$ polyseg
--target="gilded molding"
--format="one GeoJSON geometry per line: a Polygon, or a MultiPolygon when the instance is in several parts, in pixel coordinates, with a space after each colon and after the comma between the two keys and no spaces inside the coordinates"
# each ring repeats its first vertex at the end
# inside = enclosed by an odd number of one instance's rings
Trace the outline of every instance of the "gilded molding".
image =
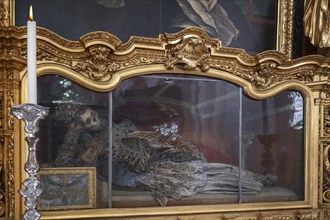
{"type": "Polygon", "coordinates": [[[8,207],[8,211],[7,216],[10,218],[14,218],[15,216],[15,177],[14,173],[15,173],[14,165],[15,161],[14,154],[14,147],[15,149],[14,142],[14,134],[15,136],[14,132],[10,137],[10,138],[7,151],[8,156],[7,163],[7,169],[8,175],[7,173],[8,178],[7,183],[6,182],[7,186],[6,196],[8,197],[6,201],[9,203],[5,205],[9,206],[8,207]]]}
{"type": "Polygon", "coordinates": [[[103,32],[92,32],[94,33],[89,33],[81,37],[80,40],[84,43],[85,47],[88,47],[95,44],[95,39],[97,39],[100,41],[98,42],[103,42],[104,44],[109,46],[112,50],[121,44],[121,40],[115,36],[109,33],[103,32]]]}
{"type": "Polygon", "coordinates": [[[330,166],[329,155],[330,143],[326,143],[328,144],[324,144],[323,155],[323,159],[325,174],[323,178],[323,194],[322,194],[324,202],[330,203],[330,166]]]}
{"type": "Polygon", "coordinates": [[[292,220],[296,219],[296,218],[289,216],[277,216],[279,217],[275,216],[269,216],[265,217],[260,217],[259,220],[292,220]]]}
{"type": "Polygon", "coordinates": [[[320,219],[320,215],[319,211],[305,211],[297,214],[291,213],[293,214],[281,214],[283,215],[277,214],[272,214],[265,216],[261,215],[258,220],[318,220],[320,219]]]}
{"type": "MultiPolygon", "coordinates": [[[[8,204],[9,208],[8,213],[11,218],[15,217],[15,156],[14,158],[15,152],[15,144],[14,139],[15,135],[14,132],[13,132],[10,137],[7,152],[7,161],[8,175],[7,186],[8,204]]],[[[6,105],[8,108],[15,103],[14,100],[15,99],[14,92],[13,90],[8,90],[6,96],[7,94],[7,105],[6,105]]],[[[13,131],[14,128],[14,116],[9,112],[11,111],[7,111],[7,117],[8,129],[13,131]]]]}
{"type": "Polygon", "coordinates": [[[277,42],[277,50],[283,53],[287,56],[287,58],[291,59],[292,54],[292,50],[293,28],[293,22],[294,4],[294,0],[279,0],[280,2],[279,6],[281,10],[278,10],[278,32],[277,36],[279,36],[277,42]]]}
{"type": "Polygon", "coordinates": [[[8,25],[9,23],[9,6],[3,2],[1,3],[0,1],[0,25],[3,26],[8,25]]]}
{"type": "Polygon", "coordinates": [[[320,218],[319,212],[309,212],[305,213],[301,213],[297,215],[297,219],[302,220],[319,220],[320,218]]]}
{"type": "MultiPolygon", "coordinates": [[[[112,35],[100,32],[83,36],[79,42],[74,42],[61,39],[56,34],[48,35],[50,34],[42,35],[46,30],[39,31],[40,37],[38,37],[38,60],[40,61],[61,63],[63,65],[74,70],[85,78],[96,81],[102,81],[106,82],[111,81],[114,73],[131,67],[143,64],[152,64],[165,63],[166,68],[171,69],[175,66],[184,69],[194,69],[198,68],[203,71],[207,71],[210,68],[227,71],[232,73],[250,82],[258,89],[266,89],[288,80],[295,80],[308,83],[314,83],[316,74],[328,75],[329,71],[324,57],[316,56],[305,57],[301,59],[290,61],[288,57],[277,51],[269,51],[253,56],[246,54],[244,50],[232,48],[222,48],[219,41],[214,39],[208,38],[206,33],[199,28],[190,28],[175,34],[162,34],[158,39],[142,38],[134,37],[127,43],[123,45],[112,35]],[[198,45],[203,52],[197,57],[192,58],[198,60],[186,60],[181,58],[182,56],[191,57],[191,51],[187,50],[187,42],[194,42],[198,41],[198,45]],[[52,36],[52,40],[45,40],[48,36],[52,36]],[[93,36],[100,36],[100,38],[93,38],[93,36]]],[[[22,57],[26,57],[26,50],[23,49],[22,57]]]]}
{"type": "MultiPolygon", "coordinates": [[[[5,211],[5,202],[4,200],[6,195],[3,189],[5,184],[6,183],[1,182],[0,185],[0,216],[4,216],[3,215],[5,211]]],[[[4,143],[3,138],[3,134],[1,134],[0,137],[0,171],[2,174],[4,167],[4,147],[3,149],[4,143]]],[[[2,124],[3,116],[2,118],[3,110],[3,91],[0,91],[0,129],[3,129],[3,122],[2,124]]]]}
{"type": "Polygon", "coordinates": [[[323,127],[324,135],[326,136],[330,136],[330,106],[326,106],[324,112],[324,123],[323,127]]]}
{"type": "Polygon", "coordinates": [[[18,215],[17,210],[20,206],[17,201],[19,201],[17,197],[17,181],[19,181],[20,177],[15,175],[19,172],[17,172],[18,162],[20,158],[16,158],[19,152],[15,152],[17,145],[16,140],[17,142],[16,130],[13,117],[9,112],[9,106],[14,104],[19,101],[18,94],[20,82],[19,81],[19,74],[26,66],[26,60],[21,55],[22,47],[26,32],[26,28],[22,27],[20,28],[10,25],[8,26],[0,26],[0,71],[1,75],[0,79],[1,101],[1,130],[2,128],[1,139],[1,174],[2,177],[0,195],[0,216],[10,219],[14,219],[18,215]]]}
{"type": "Polygon", "coordinates": [[[322,208],[323,215],[323,219],[325,220],[329,220],[330,218],[330,209],[328,207],[324,206],[322,208]]]}

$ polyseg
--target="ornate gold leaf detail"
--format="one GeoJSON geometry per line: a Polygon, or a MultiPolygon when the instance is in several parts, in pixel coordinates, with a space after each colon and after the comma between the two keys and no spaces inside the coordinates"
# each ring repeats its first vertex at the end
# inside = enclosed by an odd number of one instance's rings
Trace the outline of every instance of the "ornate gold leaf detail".
{"type": "Polygon", "coordinates": [[[3,3],[1,3],[0,6],[0,25],[6,25],[8,23],[9,17],[9,7],[3,3]]]}
{"type": "Polygon", "coordinates": [[[289,58],[291,58],[292,54],[292,48],[293,28],[293,18],[294,8],[293,10],[294,1],[292,0],[286,0],[280,2],[282,5],[282,11],[281,18],[284,20],[281,22],[282,26],[281,27],[277,27],[281,30],[281,34],[283,38],[281,43],[280,44],[278,49],[282,52],[289,58]]]}
{"type": "Polygon", "coordinates": [[[323,186],[324,190],[323,195],[323,200],[326,202],[330,202],[330,167],[329,154],[330,144],[326,144],[323,151],[324,171],[325,169],[324,176],[323,186]]]}
{"type": "MultiPolygon", "coordinates": [[[[1,187],[0,192],[0,216],[3,216],[5,210],[5,206],[4,201],[3,201],[5,197],[5,193],[3,189],[3,188],[5,184],[4,182],[1,182],[0,187],[1,187]]],[[[1,134],[0,141],[0,173],[3,173],[3,164],[4,160],[3,147],[3,137],[1,134]]],[[[0,128],[3,128],[2,123],[3,117],[2,119],[3,107],[3,91],[0,91],[0,128]]]]}
{"type": "MultiPolygon", "coordinates": [[[[51,61],[64,64],[70,66],[72,62],[72,60],[68,59],[61,59],[61,57],[57,56],[56,56],[52,53],[49,52],[45,50],[39,49],[37,49],[37,60],[40,61],[51,61]]],[[[24,50],[24,53],[26,53],[26,50],[24,50]]]]}
{"type": "MultiPolygon", "coordinates": [[[[72,50],[79,49],[83,47],[82,42],[78,41],[73,41],[66,39],[55,33],[47,29],[41,28],[42,27],[37,27],[36,33],[37,31],[37,36],[42,36],[43,38],[48,40],[48,42],[52,42],[53,44],[57,44],[67,48],[69,48],[72,50]]],[[[25,30],[26,32],[26,27],[25,30]]],[[[39,48],[39,45],[38,46],[39,48]]]]}
{"type": "Polygon", "coordinates": [[[4,128],[3,127],[3,119],[2,115],[3,111],[3,91],[0,91],[0,129],[4,128]]]}
{"type": "Polygon", "coordinates": [[[215,59],[213,57],[211,63],[210,61],[210,66],[216,69],[223,70],[240,77],[246,80],[252,84],[256,88],[261,89],[265,89],[278,84],[286,80],[293,80],[305,82],[313,82],[316,71],[311,66],[307,66],[295,68],[285,70],[278,68],[282,65],[277,60],[273,59],[269,59],[261,62],[257,65],[253,66],[248,66],[236,59],[225,58],[221,59],[215,59]]]}
{"type": "Polygon", "coordinates": [[[297,219],[302,220],[319,220],[319,213],[317,212],[310,212],[306,213],[301,213],[297,215],[297,219]]]}
{"type": "Polygon", "coordinates": [[[168,59],[165,63],[165,67],[168,69],[173,69],[175,64],[185,64],[184,69],[192,70],[200,67],[201,71],[205,72],[205,71],[209,70],[210,66],[207,61],[210,56],[210,49],[205,45],[205,41],[203,39],[193,38],[182,39],[182,42],[174,45],[168,45],[169,48],[166,51],[168,59]]]}
{"type": "MultiPolygon", "coordinates": [[[[123,59],[121,59],[122,64],[123,63],[122,67],[136,66],[137,65],[148,64],[163,63],[165,62],[165,58],[164,53],[160,52],[156,52],[140,51],[134,51],[127,57],[123,59]]],[[[117,63],[119,61],[118,59],[117,63]]]]}
{"type": "Polygon", "coordinates": [[[8,121],[8,128],[9,130],[13,130],[14,128],[14,117],[10,112],[9,107],[13,105],[14,105],[14,94],[13,90],[9,90],[8,92],[7,90],[7,98],[8,96],[7,100],[8,104],[7,102],[8,111],[7,115],[8,121]]]}
{"type": "Polygon", "coordinates": [[[7,188],[7,192],[9,207],[9,214],[8,214],[10,218],[14,218],[15,216],[15,181],[14,162],[14,132],[10,137],[10,138],[8,146],[8,158],[7,162],[8,172],[7,177],[8,175],[7,188]]]}
{"type": "MultiPolygon", "coordinates": [[[[7,166],[8,170],[6,175],[8,176],[7,186],[7,194],[9,199],[8,204],[9,202],[9,215],[12,219],[15,215],[15,191],[14,160],[14,133],[12,133],[8,142],[8,148],[7,155],[8,153],[7,160],[7,166]]],[[[14,127],[14,118],[8,109],[7,119],[8,129],[12,131],[13,131],[14,127]]],[[[7,94],[7,107],[8,107],[14,104],[14,91],[12,90],[8,90],[6,96],[7,94]]]]}
{"type": "Polygon", "coordinates": [[[324,134],[328,136],[330,135],[330,106],[326,106],[324,112],[324,134]]]}
{"type": "Polygon", "coordinates": [[[87,47],[97,44],[99,44],[101,41],[103,44],[107,44],[109,46],[113,49],[121,44],[121,40],[117,37],[116,36],[106,32],[102,32],[100,30],[99,32],[95,32],[89,33],[81,37],[80,39],[84,44],[87,47]],[[94,40],[97,39],[97,41],[94,40]]]}
{"type": "Polygon", "coordinates": [[[261,220],[292,220],[297,219],[292,217],[293,216],[276,216],[275,214],[271,216],[263,216],[258,219],[261,220]]]}
{"type": "Polygon", "coordinates": [[[215,49],[219,49],[221,45],[220,41],[218,39],[214,39],[210,38],[206,32],[202,29],[198,27],[191,27],[186,29],[185,29],[177,33],[171,34],[165,33],[167,34],[162,34],[159,36],[160,40],[166,43],[172,44],[176,44],[177,43],[183,39],[190,38],[198,38],[203,40],[205,44],[205,45],[209,45],[213,48],[215,49]]]}
{"type": "Polygon", "coordinates": [[[90,79],[95,80],[99,80],[104,79],[109,80],[112,78],[114,71],[120,69],[121,65],[115,62],[111,62],[110,60],[110,56],[111,52],[110,48],[102,46],[94,46],[89,48],[90,56],[74,65],[73,64],[73,69],[74,69],[79,72],[82,73],[86,74],[90,79]]]}
{"type": "Polygon", "coordinates": [[[324,220],[329,220],[330,218],[330,211],[329,206],[328,208],[325,204],[324,206],[323,204],[322,209],[324,217],[324,220]]]}
{"type": "MultiPolygon", "coordinates": [[[[37,40],[37,61],[49,61],[63,64],[67,66],[72,66],[72,60],[77,59],[81,58],[82,54],[83,53],[72,53],[64,51],[46,42],[37,40]]],[[[27,49],[26,40],[23,40],[20,52],[21,57],[27,59],[27,49]]]]}
{"type": "Polygon", "coordinates": [[[119,45],[116,49],[118,52],[127,51],[134,47],[134,45],[143,45],[149,47],[162,49],[164,44],[160,39],[150,38],[143,38],[135,36],[132,36],[128,42],[124,44],[119,45]]]}
{"type": "MultiPolygon", "coordinates": [[[[3,189],[3,184],[4,184],[2,181],[0,187],[1,187],[0,192],[0,216],[3,216],[5,210],[5,206],[4,201],[3,201],[5,197],[5,193],[3,189]]],[[[1,138],[0,143],[0,172],[3,172],[3,157],[4,159],[3,152],[3,138],[1,138]]]]}
{"type": "Polygon", "coordinates": [[[247,217],[241,216],[239,217],[225,218],[225,220],[258,220],[258,217],[249,217],[251,216],[247,217]]]}

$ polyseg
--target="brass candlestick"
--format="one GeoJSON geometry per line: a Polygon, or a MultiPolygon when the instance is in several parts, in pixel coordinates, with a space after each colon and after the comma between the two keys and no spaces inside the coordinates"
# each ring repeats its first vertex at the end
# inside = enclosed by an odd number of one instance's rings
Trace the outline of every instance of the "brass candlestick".
{"type": "Polygon", "coordinates": [[[13,115],[17,118],[25,122],[25,131],[27,134],[26,140],[28,144],[28,159],[24,166],[25,170],[28,174],[28,178],[22,183],[26,188],[19,191],[21,195],[26,198],[25,205],[28,207],[23,216],[24,220],[36,220],[40,219],[41,215],[36,209],[38,199],[42,191],[40,188],[40,183],[37,176],[39,169],[39,165],[37,161],[36,152],[36,146],[39,139],[36,135],[39,130],[38,124],[40,120],[45,118],[48,114],[48,110],[49,108],[34,104],[23,104],[19,105],[11,106],[10,109],[13,115]]]}

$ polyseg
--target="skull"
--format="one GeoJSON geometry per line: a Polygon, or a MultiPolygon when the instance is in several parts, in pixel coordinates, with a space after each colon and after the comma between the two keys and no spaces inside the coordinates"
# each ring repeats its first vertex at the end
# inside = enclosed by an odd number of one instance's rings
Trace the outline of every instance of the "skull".
{"type": "Polygon", "coordinates": [[[80,115],[80,119],[84,124],[87,128],[94,129],[98,129],[100,127],[101,123],[98,112],[90,108],[86,108],[84,113],[80,115]]]}

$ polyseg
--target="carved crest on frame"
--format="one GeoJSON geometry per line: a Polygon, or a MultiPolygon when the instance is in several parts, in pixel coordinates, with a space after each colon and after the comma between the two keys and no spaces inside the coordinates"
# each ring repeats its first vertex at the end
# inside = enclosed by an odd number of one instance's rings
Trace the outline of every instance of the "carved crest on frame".
{"type": "Polygon", "coordinates": [[[220,48],[221,44],[219,40],[209,38],[205,32],[199,28],[194,27],[182,31],[176,34],[166,34],[160,35],[161,40],[165,43],[166,47],[165,50],[166,60],[164,64],[167,69],[173,69],[175,65],[182,64],[184,69],[189,70],[195,70],[198,66],[203,73],[210,69],[211,48],[217,50],[220,48]]]}
{"type": "Polygon", "coordinates": [[[210,56],[210,49],[205,45],[205,41],[203,39],[193,38],[187,38],[182,40],[182,42],[174,45],[169,44],[169,47],[166,52],[168,59],[165,63],[165,67],[168,69],[173,69],[175,64],[184,64],[184,69],[192,70],[200,67],[201,71],[205,72],[205,71],[209,70],[210,66],[207,61],[210,56]]]}

